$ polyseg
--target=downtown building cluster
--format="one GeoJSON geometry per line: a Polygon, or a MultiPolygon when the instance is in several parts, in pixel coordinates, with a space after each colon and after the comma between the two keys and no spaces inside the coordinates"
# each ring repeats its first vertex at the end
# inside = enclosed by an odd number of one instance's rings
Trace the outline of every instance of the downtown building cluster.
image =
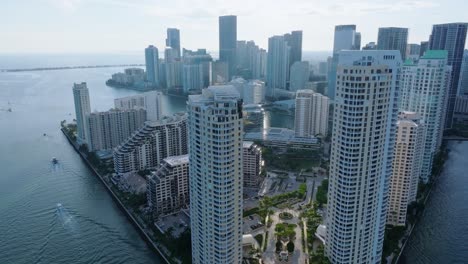
{"type": "Polygon", "coordinates": [[[140,103],[141,97],[116,100],[116,110],[94,114],[90,110],[88,93],[85,84],[75,84],[74,91],[79,138],[91,146],[91,150],[113,149],[115,173],[127,173],[150,169],[154,170],[148,178],[147,193],[148,203],[155,216],[165,215],[186,207],[190,208],[193,263],[242,263],[242,209],[243,187],[258,187],[262,167],[261,151],[254,143],[243,141],[244,117],[243,104],[258,104],[284,97],[295,98],[295,139],[311,140],[331,134],[330,171],[326,225],[325,252],[331,263],[381,263],[384,237],[386,225],[405,226],[408,205],[417,200],[417,184],[431,182],[433,161],[441,146],[444,129],[452,128],[456,122],[468,122],[467,76],[468,60],[463,54],[468,23],[434,24],[431,36],[420,44],[408,44],[409,29],[395,27],[379,28],[377,40],[361,47],[361,36],[354,25],[339,25],[335,27],[333,54],[326,63],[319,65],[319,72],[328,78],[328,89],[322,94],[306,88],[310,75],[310,64],[302,59],[302,30],[268,38],[268,51],[259,48],[253,41],[237,41],[237,16],[221,16],[219,20],[219,60],[215,61],[204,49],[193,51],[181,49],[179,30],[168,29],[164,59],[160,59],[158,48],[150,45],[145,51],[147,79],[156,86],[189,94],[186,113],[163,118],[159,108],[140,103]],[[333,126],[329,125],[329,107],[333,104],[333,126]],[[98,135],[111,138],[110,142],[92,139],[98,135]],[[113,128],[108,123],[119,124],[113,128]]]}

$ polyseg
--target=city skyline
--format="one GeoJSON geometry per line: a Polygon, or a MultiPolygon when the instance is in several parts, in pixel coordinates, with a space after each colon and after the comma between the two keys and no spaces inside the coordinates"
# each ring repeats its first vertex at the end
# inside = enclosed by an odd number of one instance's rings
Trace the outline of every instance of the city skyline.
{"type": "Polygon", "coordinates": [[[377,40],[377,24],[382,27],[409,27],[408,43],[418,43],[428,40],[433,24],[464,21],[463,10],[468,9],[468,4],[461,1],[452,0],[444,3],[404,0],[388,3],[381,1],[362,1],[350,4],[344,4],[337,1],[318,3],[297,0],[292,3],[269,3],[260,1],[250,4],[197,1],[192,9],[183,8],[190,3],[183,1],[156,4],[148,1],[136,4],[129,1],[102,0],[98,1],[76,0],[46,0],[30,3],[23,1],[0,4],[0,22],[6,26],[0,48],[0,53],[15,53],[27,51],[26,53],[70,53],[135,51],[152,43],[161,49],[165,46],[166,28],[176,28],[180,30],[181,47],[192,49],[205,48],[211,51],[217,51],[218,16],[227,15],[238,15],[238,39],[253,40],[262,48],[267,48],[268,37],[294,30],[303,30],[303,51],[329,51],[333,42],[333,30],[335,25],[348,24],[355,24],[362,35],[361,45],[377,40]],[[27,33],[35,42],[26,42],[23,37],[27,33]],[[398,21],[394,21],[395,12],[399,15],[398,21]],[[455,5],[459,8],[450,10],[450,6],[455,5]],[[132,23],[128,23],[124,17],[131,19],[132,23]],[[133,27],[138,24],[146,27],[133,27]],[[90,38],[95,41],[83,41],[90,38]],[[257,27],[251,28],[252,23],[257,27]],[[40,18],[37,14],[44,14],[40,18]],[[413,20],[416,15],[419,19],[413,20]]]}

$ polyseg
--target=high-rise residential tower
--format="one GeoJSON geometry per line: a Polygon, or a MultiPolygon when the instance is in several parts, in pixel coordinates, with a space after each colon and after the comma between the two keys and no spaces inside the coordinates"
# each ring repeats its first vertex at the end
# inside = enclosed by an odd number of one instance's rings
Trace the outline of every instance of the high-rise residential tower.
{"type": "Polygon", "coordinates": [[[179,57],[181,56],[180,41],[180,33],[179,29],[173,28],[168,28],[167,31],[166,46],[171,48],[174,49],[177,54],[178,58],[179,57]]]}
{"type": "Polygon", "coordinates": [[[162,93],[155,91],[152,91],[130,96],[114,99],[114,107],[121,110],[142,109],[146,109],[146,117],[148,121],[155,121],[159,120],[162,116],[162,106],[161,101],[162,93]]]}
{"type": "Polygon", "coordinates": [[[156,86],[160,85],[159,74],[159,57],[158,50],[155,46],[151,45],[145,49],[145,60],[146,66],[147,80],[151,83],[156,86]]]}
{"type": "Polygon", "coordinates": [[[400,110],[416,112],[421,115],[422,120],[425,124],[426,133],[424,143],[423,158],[420,177],[423,182],[427,183],[431,175],[433,158],[437,152],[442,140],[444,125],[444,119],[446,116],[447,96],[449,92],[450,78],[450,66],[447,66],[448,51],[438,51],[428,50],[419,60],[416,64],[408,60],[403,66],[400,84],[400,110]]]}
{"type": "Polygon", "coordinates": [[[242,263],[242,210],[243,160],[242,149],[243,145],[242,136],[243,127],[242,102],[239,98],[239,94],[233,86],[211,86],[203,90],[202,95],[190,95],[187,104],[189,120],[190,196],[190,203],[192,246],[192,263],[197,264],[212,263],[227,264],[242,263]]]}
{"type": "Polygon", "coordinates": [[[90,102],[89,91],[85,82],[80,83],[82,84],[74,83],[73,87],[73,91],[75,110],[76,117],[77,123],[77,135],[80,140],[84,143],[89,145],[88,141],[89,139],[88,128],[87,117],[91,112],[90,102]]]}
{"type": "Polygon", "coordinates": [[[291,91],[295,91],[299,90],[307,88],[306,87],[306,85],[309,80],[310,73],[309,62],[307,61],[297,61],[291,66],[290,71],[290,86],[289,90],[291,91]]]}
{"type": "Polygon", "coordinates": [[[461,66],[463,58],[463,55],[467,33],[468,23],[451,23],[447,24],[442,24],[434,25],[430,37],[428,50],[448,50],[448,65],[452,66],[452,70],[450,82],[450,87],[445,122],[445,128],[451,128],[454,108],[456,97],[458,93],[458,88],[461,66]]]}
{"type": "Polygon", "coordinates": [[[269,38],[268,42],[267,65],[267,73],[266,77],[268,90],[267,94],[270,96],[275,97],[275,89],[286,90],[287,88],[287,84],[289,77],[289,62],[290,48],[285,39],[284,36],[274,36],[269,38]]]}
{"type": "Polygon", "coordinates": [[[428,50],[429,42],[427,41],[421,41],[420,46],[420,52],[419,56],[422,57],[427,50],[428,50]]]}
{"type": "Polygon", "coordinates": [[[219,60],[227,63],[228,67],[228,82],[235,73],[236,65],[236,56],[237,34],[237,16],[231,15],[226,16],[219,16],[219,60]]]}
{"type": "Polygon", "coordinates": [[[330,174],[326,226],[327,230],[325,247],[327,255],[332,263],[360,263],[373,264],[381,262],[386,218],[389,182],[392,171],[393,149],[398,110],[397,106],[398,82],[398,76],[401,65],[400,51],[340,51],[339,56],[339,61],[337,69],[337,80],[330,165],[330,174]]]}
{"type": "Polygon", "coordinates": [[[458,94],[459,96],[468,95],[468,50],[465,50],[464,53],[463,60],[461,68],[459,85],[458,92],[458,94]]]}
{"type": "Polygon", "coordinates": [[[338,60],[338,52],[342,50],[353,50],[357,49],[355,40],[356,38],[356,25],[336,25],[335,28],[334,37],[333,56],[331,62],[329,66],[330,70],[328,73],[328,83],[327,96],[332,100],[334,100],[336,84],[336,72],[338,60]]]}
{"type": "Polygon", "coordinates": [[[401,54],[403,60],[405,60],[406,56],[407,45],[408,39],[408,28],[388,27],[379,28],[378,34],[377,49],[380,50],[399,50],[401,54]]]}
{"type": "Polygon", "coordinates": [[[411,202],[415,201],[418,188],[419,176],[421,171],[424,135],[424,125],[419,114],[412,112],[401,112],[398,116],[394,157],[392,168],[392,175],[390,180],[389,203],[387,213],[387,224],[397,226],[405,226],[408,206],[411,202]]]}
{"type": "Polygon", "coordinates": [[[296,62],[300,62],[302,59],[302,36],[303,32],[299,30],[297,31],[293,31],[284,35],[285,39],[285,40],[290,48],[289,63],[289,67],[290,67],[296,62]]]}
{"type": "Polygon", "coordinates": [[[295,112],[295,136],[303,138],[314,137],[317,135],[326,136],[328,132],[328,124],[329,102],[329,98],[311,90],[298,90],[296,94],[295,105],[296,105],[295,112]]]}

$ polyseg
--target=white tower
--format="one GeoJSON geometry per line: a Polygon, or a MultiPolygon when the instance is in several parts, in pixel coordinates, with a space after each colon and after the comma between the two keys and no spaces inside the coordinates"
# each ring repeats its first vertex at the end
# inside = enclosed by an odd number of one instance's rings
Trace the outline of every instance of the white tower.
{"type": "Polygon", "coordinates": [[[326,252],[332,263],[366,263],[371,264],[380,263],[382,255],[382,248],[385,228],[389,181],[391,177],[396,119],[397,119],[397,95],[398,79],[401,63],[400,51],[340,51],[337,74],[333,132],[330,165],[330,175],[326,243],[326,252]]]}
{"type": "Polygon", "coordinates": [[[242,187],[243,181],[242,158],[242,132],[243,128],[242,115],[242,102],[239,98],[239,94],[232,85],[225,86],[211,86],[203,90],[201,95],[190,95],[188,101],[189,127],[189,149],[190,165],[189,169],[192,248],[192,259],[194,264],[214,263],[223,264],[242,263],[242,187]]]}
{"type": "Polygon", "coordinates": [[[295,105],[296,105],[295,112],[295,133],[296,137],[314,137],[317,135],[326,136],[328,132],[328,124],[329,102],[329,98],[311,90],[298,90],[296,94],[295,105]]]}
{"type": "Polygon", "coordinates": [[[86,82],[82,82],[81,84],[74,83],[73,88],[74,101],[77,126],[78,137],[83,143],[87,143],[89,139],[88,130],[87,120],[87,116],[91,113],[90,101],[89,92],[86,82]]]}
{"type": "Polygon", "coordinates": [[[423,153],[423,163],[420,176],[421,180],[426,183],[429,179],[431,174],[433,159],[441,143],[445,121],[450,81],[451,66],[447,66],[447,60],[448,52],[443,50],[437,51],[431,50],[427,50],[416,65],[410,62],[404,64],[402,72],[400,109],[420,113],[422,120],[426,125],[426,133],[423,153]]]}

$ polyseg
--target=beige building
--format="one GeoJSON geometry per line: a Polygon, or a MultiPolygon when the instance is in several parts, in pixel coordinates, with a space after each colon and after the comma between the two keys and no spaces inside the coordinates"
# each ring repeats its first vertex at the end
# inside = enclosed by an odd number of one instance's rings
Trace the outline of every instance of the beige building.
{"type": "Polygon", "coordinates": [[[416,199],[419,178],[421,171],[422,161],[422,157],[424,146],[424,137],[425,129],[420,115],[413,112],[401,112],[398,119],[394,155],[392,176],[390,181],[389,202],[387,213],[387,225],[405,226],[408,205],[416,199]]]}
{"type": "Polygon", "coordinates": [[[189,159],[188,155],[184,155],[180,156],[173,156],[165,158],[158,167],[156,171],[149,177],[147,187],[147,198],[148,204],[155,216],[172,213],[184,207],[188,206],[189,202],[189,159]]]}

